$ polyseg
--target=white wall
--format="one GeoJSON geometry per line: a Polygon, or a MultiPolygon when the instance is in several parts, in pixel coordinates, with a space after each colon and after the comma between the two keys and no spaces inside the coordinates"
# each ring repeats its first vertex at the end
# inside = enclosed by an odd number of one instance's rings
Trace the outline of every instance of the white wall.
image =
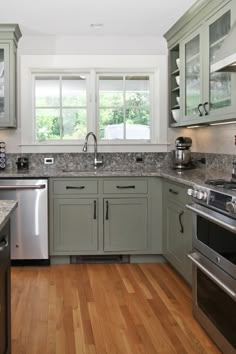
{"type": "MultiPolygon", "coordinates": [[[[167,53],[166,41],[160,37],[150,37],[146,36],[140,37],[107,37],[103,36],[99,37],[86,36],[82,37],[66,37],[44,36],[39,37],[31,36],[25,36],[20,39],[18,49],[18,86],[17,90],[18,102],[18,126],[17,130],[0,130],[0,140],[5,141],[7,148],[7,152],[13,153],[18,153],[26,151],[21,146],[21,110],[22,102],[20,102],[21,92],[20,90],[22,82],[25,78],[20,76],[20,66],[21,58],[27,55],[84,55],[91,55],[125,55],[132,56],[135,63],[138,55],[153,56],[167,53]]],[[[166,96],[163,92],[163,99],[164,105],[162,109],[162,116],[165,122],[166,120],[166,96]]],[[[162,81],[160,87],[166,88],[166,77],[165,73],[162,73],[162,81]]],[[[36,147],[31,146],[30,152],[35,152],[37,151],[36,147]]],[[[52,148],[49,147],[49,152],[53,151],[52,148]]],[[[166,143],[166,138],[164,139],[166,143]]],[[[165,146],[163,148],[165,151],[165,146]]]]}

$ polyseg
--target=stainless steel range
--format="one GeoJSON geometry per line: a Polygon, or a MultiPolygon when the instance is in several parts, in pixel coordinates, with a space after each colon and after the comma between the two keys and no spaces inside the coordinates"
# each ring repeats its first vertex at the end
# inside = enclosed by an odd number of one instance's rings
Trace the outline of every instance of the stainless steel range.
{"type": "MultiPolygon", "coordinates": [[[[211,189],[198,186],[195,186],[187,191],[192,198],[192,203],[188,204],[187,208],[193,212],[193,244],[194,250],[188,256],[193,263],[193,314],[202,326],[223,352],[228,354],[232,353],[236,354],[236,197],[230,194],[211,189]]],[[[233,189],[236,189],[235,184],[233,189]]]]}

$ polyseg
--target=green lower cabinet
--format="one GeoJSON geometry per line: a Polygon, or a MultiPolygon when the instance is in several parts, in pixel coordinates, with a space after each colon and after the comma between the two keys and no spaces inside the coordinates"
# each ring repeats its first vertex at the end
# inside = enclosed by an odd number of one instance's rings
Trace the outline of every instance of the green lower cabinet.
{"type": "Polygon", "coordinates": [[[145,251],[148,247],[148,202],[147,198],[110,198],[108,199],[104,199],[104,251],[145,251]]]}
{"type": "Polygon", "coordinates": [[[168,190],[164,190],[163,203],[164,207],[163,214],[163,219],[164,223],[163,227],[164,231],[163,236],[163,253],[165,257],[178,272],[191,284],[192,270],[191,261],[187,258],[187,254],[192,250],[192,216],[190,211],[186,209],[185,204],[186,206],[187,197],[185,202],[181,202],[179,197],[181,194],[181,190],[186,191],[186,196],[188,191],[183,187],[179,190],[180,186],[173,185],[172,190],[176,190],[176,196],[173,195],[171,198],[168,198],[167,192],[169,191],[169,182],[168,185],[168,190]]]}
{"type": "Polygon", "coordinates": [[[54,215],[53,216],[53,223],[54,231],[53,248],[54,252],[58,252],[72,255],[77,254],[81,251],[95,251],[98,247],[98,216],[97,218],[98,211],[97,209],[98,203],[97,199],[82,199],[78,198],[74,199],[60,198],[55,198],[53,204],[54,215]]]}

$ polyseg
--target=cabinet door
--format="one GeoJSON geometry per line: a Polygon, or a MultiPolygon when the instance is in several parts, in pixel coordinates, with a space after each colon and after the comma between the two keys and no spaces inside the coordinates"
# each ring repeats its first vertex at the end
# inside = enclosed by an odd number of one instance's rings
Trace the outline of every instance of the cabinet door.
{"type": "Polygon", "coordinates": [[[183,104],[182,107],[182,111],[183,121],[187,121],[195,119],[199,119],[203,114],[203,109],[202,105],[203,99],[202,74],[201,46],[201,34],[199,29],[185,39],[181,44],[181,80],[182,78],[181,84],[182,88],[181,93],[182,97],[181,98],[183,104]]]}
{"type": "Polygon", "coordinates": [[[147,198],[123,198],[119,199],[104,199],[104,251],[145,251],[148,247],[148,207],[147,198]]]}
{"type": "Polygon", "coordinates": [[[97,199],[69,199],[59,198],[54,200],[54,216],[53,220],[54,226],[54,231],[53,250],[58,254],[77,254],[81,251],[92,251],[97,250],[98,244],[98,220],[97,199]]]}
{"type": "Polygon", "coordinates": [[[10,245],[8,245],[9,237],[9,230],[8,225],[0,232],[0,354],[10,354],[10,344],[11,340],[10,335],[10,245]]]}
{"type": "Polygon", "coordinates": [[[176,204],[171,201],[167,201],[166,208],[166,218],[165,223],[166,231],[165,238],[166,236],[164,254],[173,266],[183,275],[185,279],[191,282],[191,264],[187,258],[187,254],[191,251],[192,247],[192,222],[191,213],[186,209],[184,205],[176,204]]]}
{"type": "Polygon", "coordinates": [[[235,113],[235,104],[236,100],[234,97],[236,86],[235,74],[227,72],[215,72],[211,73],[210,66],[217,61],[217,52],[221,47],[235,19],[235,13],[233,10],[231,2],[229,5],[224,7],[221,11],[219,11],[207,21],[204,27],[205,48],[204,49],[203,55],[205,55],[204,63],[205,67],[205,82],[204,80],[205,88],[204,99],[207,112],[204,114],[214,116],[230,113],[234,111],[235,113]]]}
{"type": "Polygon", "coordinates": [[[7,126],[9,122],[10,108],[10,88],[9,84],[10,70],[10,56],[9,58],[10,51],[9,44],[1,44],[0,42],[0,127],[5,126],[7,126]]]}

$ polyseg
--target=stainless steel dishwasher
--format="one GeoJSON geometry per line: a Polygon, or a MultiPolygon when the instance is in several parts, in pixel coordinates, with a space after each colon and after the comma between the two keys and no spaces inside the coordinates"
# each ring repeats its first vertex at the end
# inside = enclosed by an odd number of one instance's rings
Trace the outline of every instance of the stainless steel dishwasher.
{"type": "Polygon", "coordinates": [[[0,199],[5,200],[18,200],[18,207],[11,219],[11,259],[13,264],[35,264],[49,264],[48,247],[48,179],[0,179],[0,199]]]}

